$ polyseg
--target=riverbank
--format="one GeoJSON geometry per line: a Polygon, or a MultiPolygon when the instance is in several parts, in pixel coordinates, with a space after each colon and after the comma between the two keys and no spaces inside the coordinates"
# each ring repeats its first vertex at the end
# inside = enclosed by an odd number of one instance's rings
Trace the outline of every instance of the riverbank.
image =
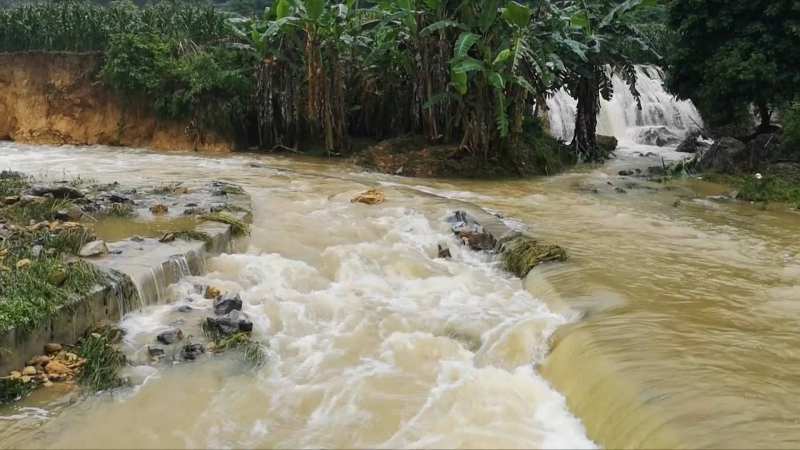
{"type": "Polygon", "coordinates": [[[58,354],[60,362],[51,368],[44,359],[56,356],[47,348],[71,346],[84,341],[91,331],[102,325],[119,321],[125,314],[161,301],[160,291],[187,275],[202,273],[205,259],[233,248],[234,241],[246,232],[246,224],[251,219],[249,199],[237,186],[219,182],[189,188],[180,184],[132,188],[113,183],[101,185],[78,178],[69,181],[37,180],[17,172],[3,172],[0,176],[0,264],[0,373],[11,373],[2,379],[3,401],[13,400],[14,394],[41,385],[50,387],[54,381],[74,383],[83,364],[92,367],[92,357],[72,366],[80,352],[58,354]],[[141,236],[141,221],[154,223],[141,236]],[[113,243],[98,239],[98,235],[116,236],[113,243]]]}
{"type": "Polygon", "coordinates": [[[167,120],[158,117],[148,103],[134,97],[127,98],[111,90],[97,79],[104,57],[97,53],[41,52],[23,52],[19,53],[0,53],[0,138],[22,143],[46,144],[103,145],[146,147],[162,150],[189,150],[216,153],[232,151],[234,146],[232,142],[213,133],[195,128],[189,121],[167,120]]]}

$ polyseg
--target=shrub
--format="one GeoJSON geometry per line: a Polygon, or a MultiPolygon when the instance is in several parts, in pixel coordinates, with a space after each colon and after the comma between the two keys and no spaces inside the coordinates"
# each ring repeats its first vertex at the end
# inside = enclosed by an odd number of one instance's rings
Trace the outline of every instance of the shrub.
{"type": "Polygon", "coordinates": [[[784,116],[784,144],[788,154],[800,155],[800,101],[794,101],[787,109],[784,116]]]}

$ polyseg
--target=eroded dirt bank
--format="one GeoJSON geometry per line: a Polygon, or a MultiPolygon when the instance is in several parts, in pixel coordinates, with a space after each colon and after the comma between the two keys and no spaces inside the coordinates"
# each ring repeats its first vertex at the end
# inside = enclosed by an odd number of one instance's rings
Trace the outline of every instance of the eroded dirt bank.
{"type": "Polygon", "coordinates": [[[113,145],[154,148],[160,150],[193,150],[209,152],[228,152],[232,150],[232,143],[218,136],[195,131],[188,122],[159,120],[150,108],[122,98],[111,92],[98,81],[97,75],[102,56],[95,54],[33,53],[0,54],[0,139],[39,144],[113,145]]]}

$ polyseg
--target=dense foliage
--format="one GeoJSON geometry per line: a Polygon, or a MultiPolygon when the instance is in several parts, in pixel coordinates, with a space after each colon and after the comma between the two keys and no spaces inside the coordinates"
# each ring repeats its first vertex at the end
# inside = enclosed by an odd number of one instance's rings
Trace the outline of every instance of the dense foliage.
{"type": "Polygon", "coordinates": [[[668,25],[675,30],[675,45],[669,56],[669,88],[682,98],[691,98],[701,109],[707,120],[714,124],[726,124],[748,115],[751,104],[757,108],[762,127],[769,125],[772,111],[785,106],[787,101],[800,94],[800,45],[800,4],[795,0],[671,0],[668,25]]]}
{"type": "Polygon", "coordinates": [[[279,0],[259,14],[260,2],[230,1],[225,5],[244,14],[227,13],[214,7],[170,1],[141,7],[131,2],[114,2],[101,6],[89,1],[61,0],[0,10],[0,51],[52,50],[105,52],[105,63],[100,76],[109,86],[130,97],[153,99],[155,109],[164,116],[189,118],[193,127],[223,130],[266,149],[319,147],[332,154],[349,152],[357,139],[375,140],[405,135],[423,135],[429,144],[456,146],[469,158],[525,164],[534,152],[537,140],[530,132],[541,128],[535,123],[547,97],[563,86],[580,101],[573,155],[584,160],[603,160],[594,137],[599,97],[611,98],[611,72],[621,73],[635,94],[635,60],[658,58],[635,24],[643,22],[640,6],[657,4],[652,0],[540,0],[532,3],[507,0],[427,0],[375,1],[279,0]]]}

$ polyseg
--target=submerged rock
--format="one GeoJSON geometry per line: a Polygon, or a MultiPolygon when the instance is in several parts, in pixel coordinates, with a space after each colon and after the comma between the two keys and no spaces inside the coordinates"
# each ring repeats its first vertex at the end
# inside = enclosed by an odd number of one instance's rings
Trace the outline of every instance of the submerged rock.
{"type": "Polygon", "coordinates": [[[48,195],[58,199],[79,199],[84,197],[85,195],[77,189],[67,186],[35,186],[30,189],[30,195],[41,197],[48,195]]]}
{"type": "Polygon", "coordinates": [[[456,211],[448,220],[451,225],[451,229],[461,242],[468,246],[473,250],[480,251],[489,251],[494,249],[496,244],[496,239],[490,233],[486,232],[482,226],[464,211],[456,211]]]}
{"type": "Polygon", "coordinates": [[[159,358],[165,356],[165,350],[159,347],[149,347],[147,348],[148,352],[148,355],[152,358],[159,358]]]}
{"type": "Polygon", "coordinates": [[[95,240],[84,245],[79,252],[79,256],[84,257],[90,257],[99,256],[103,255],[108,254],[109,250],[105,242],[101,240],[95,240]]]}
{"type": "Polygon", "coordinates": [[[61,344],[57,343],[49,343],[44,346],[44,350],[46,354],[50,355],[55,354],[63,350],[63,346],[61,344]]]}
{"type": "Polygon", "coordinates": [[[385,195],[382,191],[375,189],[371,189],[367,191],[358,195],[351,200],[352,203],[360,203],[370,205],[374,205],[382,203],[385,201],[385,195]]]}
{"type": "Polygon", "coordinates": [[[201,344],[197,343],[191,343],[184,346],[181,351],[181,355],[182,359],[191,361],[196,360],[199,356],[203,355],[206,351],[205,347],[201,344]]]}
{"type": "Polygon", "coordinates": [[[219,299],[214,305],[214,311],[216,315],[220,316],[225,315],[233,311],[241,311],[243,306],[242,300],[239,294],[232,296],[225,296],[219,299]]]}
{"type": "Polygon", "coordinates": [[[169,209],[166,205],[161,204],[152,205],[149,209],[152,214],[157,215],[163,215],[168,213],[169,209]]]}
{"type": "Polygon", "coordinates": [[[165,331],[157,335],[157,341],[165,345],[170,345],[175,343],[183,339],[183,331],[177,328],[173,328],[165,331]]]}
{"type": "Polygon", "coordinates": [[[222,317],[208,317],[204,326],[206,333],[212,336],[229,336],[239,332],[250,332],[253,328],[253,324],[251,321],[241,318],[240,317],[239,311],[233,311],[222,317]]]}
{"type": "Polygon", "coordinates": [[[440,243],[438,246],[438,258],[449,259],[452,257],[450,250],[447,246],[442,246],[440,243]]]}
{"type": "Polygon", "coordinates": [[[542,243],[530,237],[521,234],[505,240],[500,243],[500,252],[506,269],[523,279],[534,268],[542,263],[550,261],[565,261],[567,257],[566,251],[561,247],[554,244],[542,243]]]}

